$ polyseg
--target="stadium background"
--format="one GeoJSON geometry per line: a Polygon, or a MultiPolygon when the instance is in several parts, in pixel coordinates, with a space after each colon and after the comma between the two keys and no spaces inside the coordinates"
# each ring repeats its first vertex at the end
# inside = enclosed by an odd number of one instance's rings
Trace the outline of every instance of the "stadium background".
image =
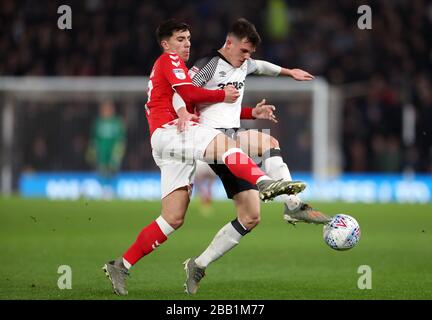
{"type": "MultiPolygon", "coordinates": [[[[299,67],[324,78],[342,93],[342,115],[340,139],[342,178],[333,184],[328,193],[338,193],[347,186],[341,182],[352,181],[349,194],[341,200],[368,202],[378,201],[381,197],[368,194],[368,189],[357,188],[359,180],[380,185],[388,183],[402,194],[384,197],[384,201],[420,202],[424,205],[368,205],[337,203],[318,203],[324,211],[334,212],[347,211],[357,217],[370,236],[352,254],[352,265],[363,264],[371,251],[377,264],[382,250],[393,253],[382,270],[397,265],[401,255],[407,254],[402,263],[408,268],[393,272],[399,277],[387,282],[381,292],[363,295],[354,289],[347,294],[343,283],[332,277],[331,268],[345,274],[341,268],[348,263],[341,256],[330,255],[324,274],[327,279],[318,290],[312,280],[304,297],[297,293],[303,289],[301,283],[272,283],[282,294],[271,292],[256,293],[255,298],[393,298],[431,298],[431,278],[413,276],[429,269],[432,259],[428,245],[432,231],[430,214],[432,158],[432,54],[430,36],[432,25],[432,3],[428,1],[292,1],[270,0],[242,1],[140,1],[136,0],[42,1],[5,1],[0,2],[0,76],[139,76],[147,76],[160,51],[154,37],[154,29],[164,19],[172,17],[187,21],[192,27],[192,60],[223,44],[227,28],[234,19],[242,16],[254,22],[264,41],[254,56],[287,67],[299,67]],[[373,30],[359,30],[357,8],[364,4],[372,6],[373,30]],[[66,3],[72,7],[72,30],[59,30],[57,7],[66,3]],[[420,183],[419,192],[411,197],[413,184],[400,184],[407,179],[420,183]],[[406,127],[407,110],[414,112],[414,126],[406,127]],[[401,284],[406,280],[408,288],[417,287],[419,291],[409,290],[401,284]],[[287,295],[282,295],[286,287],[295,288],[287,295]],[[328,288],[334,288],[333,294],[326,294],[328,288]],[[395,223],[387,225],[389,218],[395,223]],[[375,245],[381,242],[384,248],[375,245]]],[[[138,227],[120,226],[122,233],[113,240],[101,234],[115,230],[109,224],[118,226],[126,222],[116,214],[130,206],[130,221],[143,226],[142,211],[158,212],[158,202],[131,203],[86,201],[52,203],[41,200],[22,200],[19,196],[26,193],[20,184],[21,175],[44,172],[52,174],[92,174],[92,169],[85,157],[92,122],[97,114],[97,103],[66,101],[62,105],[24,102],[16,110],[15,140],[12,148],[13,168],[13,197],[1,197],[2,256],[10,261],[14,250],[24,250],[30,257],[39,258],[30,250],[49,240],[55,232],[63,229],[64,235],[81,236],[80,245],[92,246],[80,230],[95,232],[112,246],[110,251],[96,254],[99,264],[128,244],[138,227]],[[29,238],[20,244],[15,235],[22,228],[29,238]],[[101,223],[95,230],[85,224],[92,221],[101,223]]],[[[132,108],[136,113],[129,114],[120,101],[116,103],[117,113],[123,117],[127,128],[126,153],[121,166],[122,173],[147,174],[157,181],[157,169],[151,157],[147,126],[143,108],[144,101],[133,101],[132,108]]],[[[302,151],[310,155],[310,127],[297,126],[287,138],[285,131],[272,126],[272,132],[279,140],[291,171],[311,183],[310,166],[296,156],[302,151]]],[[[18,283],[10,295],[3,290],[2,298],[55,298],[106,297],[101,292],[87,296],[82,292],[69,295],[48,292],[56,276],[41,267],[42,279],[42,289],[36,292],[22,278],[13,278],[18,283]]],[[[215,203],[212,213],[206,213],[194,202],[190,227],[204,224],[209,238],[216,230],[211,227],[233,216],[229,203],[215,203]]],[[[58,247],[41,255],[54,264],[60,262],[52,258],[57,254],[75,262],[74,250],[66,254],[61,248],[62,244],[71,249],[75,244],[65,236],[58,238],[58,247]]],[[[310,239],[303,244],[316,257],[326,256],[316,246],[320,232],[302,226],[297,237],[310,239]]],[[[168,259],[162,251],[173,253],[179,248],[173,243],[148,261],[152,272],[168,259]]],[[[280,124],[300,114],[278,104],[280,124]]],[[[2,267],[2,274],[9,275],[0,282],[2,287],[10,287],[11,272],[18,267],[14,264],[2,267]]],[[[277,203],[268,207],[276,213],[267,219],[283,232],[277,203]]],[[[251,239],[248,247],[240,254],[244,256],[266,245],[251,239]]],[[[247,293],[220,295],[213,289],[209,298],[247,298],[247,293]]],[[[161,290],[171,291],[170,276],[160,280],[161,290]]],[[[137,298],[164,298],[164,292],[148,296],[143,288],[137,298]]],[[[303,250],[291,244],[287,260],[303,250]]],[[[271,232],[264,227],[255,237],[271,238],[271,232]]],[[[300,273],[302,264],[314,263],[305,259],[297,261],[300,273]]],[[[285,246],[271,242],[273,252],[285,246]]],[[[187,243],[187,236],[179,235],[176,241],[187,243]]],[[[234,254],[227,257],[227,261],[237,264],[234,254]]],[[[77,283],[83,286],[93,281],[87,279],[77,283]]],[[[146,275],[138,273],[137,279],[145,279],[146,275]]],[[[2,111],[5,96],[0,96],[2,111]]],[[[183,297],[167,294],[177,300],[183,297]]],[[[245,258],[244,263],[255,263],[245,258]]],[[[254,275],[260,279],[260,270],[254,275]]],[[[253,288],[262,288],[261,282],[253,288]]],[[[6,161],[3,151],[2,162],[6,161]]]]}
{"type": "MultiPolygon", "coordinates": [[[[343,138],[344,170],[348,172],[399,172],[406,170],[431,173],[432,169],[431,128],[432,115],[430,42],[428,36],[431,25],[430,3],[426,1],[396,1],[376,1],[373,5],[373,31],[359,30],[357,26],[359,1],[289,1],[285,6],[285,15],[274,20],[269,4],[281,1],[204,1],[197,5],[195,1],[163,1],[153,2],[128,0],[119,2],[94,0],[72,2],[73,28],[69,31],[56,28],[58,6],[65,2],[53,1],[2,1],[0,10],[2,25],[0,74],[15,76],[148,76],[153,62],[161,52],[154,38],[154,30],[160,21],[174,15],[189,22],[192,27],[193,37],[191,62],[223,43],[227,27],[237,16],[244,16],[253,21],[262,35],[263,41],[255,56],[288,67],[300,67],[325,78],[333,85],[345,86],[356,83],[364,93],[358,97],[346,99],[344,103],[343,138]],[[404,104],[413,104],[416,112],[416,128],[415,143],[406,146],[402,138],[402,112],[404,104]]],[[[48,116],[57,110],[44,110],[42,106],[26,109],[24,146],[25,151],[20,162],[21,169],[48,170],[89,170],[82,152],[88,140],[89,125],[95,109],[72,105],[62,110],[69,134],[58,135],[59,130],[48,116]],[[74,148],[60,148],[66,144],[74,148]],[[35,125],[43,121],[44,127],[35,125]]],[[[147,126],[142,116],[139,124],[130,126],[127,153],[122,167],[126,170],[143,170],[156,169],[148,151],[147,126]]]]}

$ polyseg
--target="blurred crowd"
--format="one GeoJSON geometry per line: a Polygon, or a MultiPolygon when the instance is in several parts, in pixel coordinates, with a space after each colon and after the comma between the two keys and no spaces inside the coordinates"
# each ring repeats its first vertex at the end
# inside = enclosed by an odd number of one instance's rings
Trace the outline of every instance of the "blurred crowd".
{"type": "MultiPolygon", "coordinates": [[[[280,0],[231,1],[227,0],[165,0],[153,1],[131,0],[42,1],[26,0],[1,0],[0,5],[0,75],[71,76],[147,76],[160,51],[154,36],[155,27],[166,18],[174,17],[188,22],[192,28],[192,60],[223,44],[228,26],[238,17],[244,17],[253,22],[264,40],[254,56],[288,67],[298,67],[325,78],[343,92],[343,117],[342,121],[343,169],[349,172],[364,172],[375,171],[388,172],[409,171],[432,172],[432,0],[380,0],[372,1],[336,0],[332,1],[280,0]],[[72,9],[72,30],[58,30],[57,25],[57,7],[68,3],[72,9]],[[415,111],[415,130],[413,139],[403,139],[403,115],[408,107],[415,111]],[[372,30],[360,30],[356,24],[360,16],[356,8],[365,4],[372,8],[372,30]]],[[[60,155],[55,169],[87,169],[83,151],[88,143],[92,117],[96,117],[97,109],[84,111],[87,107],[68,106],[61,108],[36,105],[26,111],[26,119],[44,118],[44,126],[28,132],[28,136],[22,138],[26,146],[22,165],[38,170],[52,168],[54,164],[50,160],[50,147],[59,153],[66,142],[57,140],[50,146],[56,122],[47,120],[55,114],[68,122],[62,129],[73,144],[65,152],[78,149],[76,156],[60,155]]],[[[128,122],[126,112],[117,104],[117,110],[127,123],[127,136],[133,140],[127,144],[123,170],[136,170],[154,168],[147,151],[137,152],[148,147],[144,141],[148,132],[144,119],[128,122]]],[[[133,107],[141,111],[143,101],[133,107]]]]}

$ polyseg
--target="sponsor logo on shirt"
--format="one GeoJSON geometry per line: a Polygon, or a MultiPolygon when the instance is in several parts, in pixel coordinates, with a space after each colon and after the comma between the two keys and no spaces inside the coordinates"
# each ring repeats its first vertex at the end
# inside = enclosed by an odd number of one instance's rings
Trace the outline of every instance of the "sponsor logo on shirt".
{"type": "Polygon", "coordinates": [[[174,69],[172,70],[177,79],[183,80],[186,79],[186,75],[183,69],[174,69]]]}
{"type": "Polygon", "coordinates": [[[225,86],[229,85],[233,85],[237,90],[241,90],[244,86],[244,81],[238,82],[240,81],[233,81],[235,82],[231,82],[225,83],[227,84],[221,83],[217,84],[217,85],[220,89],[224,89],[225,87],[225,86]]]}

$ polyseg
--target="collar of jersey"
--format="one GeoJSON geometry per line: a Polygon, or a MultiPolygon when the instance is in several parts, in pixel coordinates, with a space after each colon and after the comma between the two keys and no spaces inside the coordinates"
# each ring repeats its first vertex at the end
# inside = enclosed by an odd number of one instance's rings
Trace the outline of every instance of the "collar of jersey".
{"type": "Polygon", "coordinates": [[[234,68],[236,68],[225,58],[226,57],[222,55],[218,50],[219,49],[213,49],[214,54],[217,56],[218,56],[234,68]]]}

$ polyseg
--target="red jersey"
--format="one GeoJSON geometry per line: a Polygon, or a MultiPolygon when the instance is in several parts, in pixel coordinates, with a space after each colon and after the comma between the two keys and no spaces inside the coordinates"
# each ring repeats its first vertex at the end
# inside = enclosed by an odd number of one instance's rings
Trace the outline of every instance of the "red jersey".
{"type": "Polygon", "coordinates": [[[146,113],[150,129],[150,135],[152,135],[153,131],[178,117],[172,105],[172,99],[174,92],[174,87],[192,83],[192,82],[188,74],[188,70],[183,61],[176,53],[163,53],[156,61],[153,67],[148,84],[147,95],[148,93],[148,99],[146,105],[146,113]]]}

